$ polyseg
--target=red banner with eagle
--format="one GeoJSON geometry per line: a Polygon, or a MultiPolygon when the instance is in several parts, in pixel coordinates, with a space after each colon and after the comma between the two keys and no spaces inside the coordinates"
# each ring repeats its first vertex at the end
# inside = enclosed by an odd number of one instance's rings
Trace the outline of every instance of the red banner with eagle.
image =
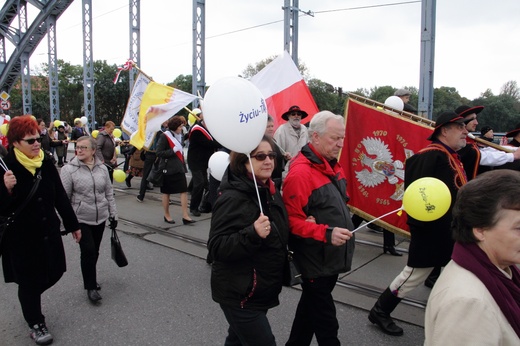
{"type": "Polygon", "coordinates": [[[390,213],[402,207],[402,200],[404,192],[404,170],[406,159],[431,143],[426,138],[432,133],[433,128],[402,116],[397,113],[379,106],[375,103],[371,105],[355,100],[351,96],[347,102],[346,113],[346,130],[343,150],[340,156],[340,162],[345,172],[348,183],[349,204],[353,213],[358,215],[367,220],[372,220],[388,213],[391,214],[373,223],[400,235],[409,236],[406,213],[402,212],[390,213]]]}

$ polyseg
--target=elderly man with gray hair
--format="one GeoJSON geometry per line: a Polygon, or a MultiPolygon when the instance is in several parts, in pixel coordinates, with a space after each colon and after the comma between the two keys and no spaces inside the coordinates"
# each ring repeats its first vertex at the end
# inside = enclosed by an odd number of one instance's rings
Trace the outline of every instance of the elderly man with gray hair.
{"type": "Polygon", "coordinates": [[[345,136],[344,118],[329,111],[323,111],[316,114],[310,122],[309,133],[310,142],[303,147],[298,155],[292,160],[289,171],[283,185],[283,198],[289,217],[290,234],[289,244],[294,253],[294,260],[299,266],[302,276],[302,295],[299,302],[289,339],[286,345],[309,345],[315,334],[319,345],[340,345],[337,335],[339,327],[332,295],[339,273],[350,271],[354,249],[354,234],[350,231],[353,227],[348,206],[347,182],[338,158],[345,136]]]}

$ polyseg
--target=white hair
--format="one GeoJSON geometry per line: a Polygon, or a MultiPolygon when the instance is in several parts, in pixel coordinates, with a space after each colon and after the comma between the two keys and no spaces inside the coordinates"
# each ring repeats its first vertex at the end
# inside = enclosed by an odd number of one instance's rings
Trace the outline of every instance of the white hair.
{"type": "Polygon", "coordinates": [[[336,120],[344,124],[344,118],[341,116],[325,110],[317,113],[310,122],[309,131],[309,137],[315,132],[319,135],[323,135],[326,131],[328,120],[332,119],[336,120]]]}

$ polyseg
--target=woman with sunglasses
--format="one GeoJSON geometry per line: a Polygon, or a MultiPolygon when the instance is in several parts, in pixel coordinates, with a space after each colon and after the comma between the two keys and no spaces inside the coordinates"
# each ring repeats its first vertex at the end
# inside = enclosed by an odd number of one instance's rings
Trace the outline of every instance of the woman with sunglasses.
{"type": "Polygon", "coordinates": [[[102,288],[97,284],[96,266],[99,254],[100,244],[102,240],[106,221],[109,220],[111,229],[117,227],[117,211],[112,186],[106,165],[96,156],[96,140],[88,136],[83,136],[76,141],[76,155],[66,166],[62,167],[60,174],[65,191],[77,216],[82,233],[80,244],[81,256],[81,269],[83,278],[84,288],[87,292],[88,299],[93,303],[98,303],[102,298],[98,291],[102,288]]]}
{"type": "Polygon", "coordinates": [[[10,122],[7,135],[9,143],[9,151],[4,161],[7,171],[0,170],[0,215],[9,216],[15,211],[20,210],[12,223],[5,231],[1,240],[0,253],[2,258],[5,282],[14,282],[18,284],[18,295],[24,317],[30,328],[30,335],[38,345],[52,344],[53,338],[46,327],[45,318],[41,310],[41,294],[56,283],[66,270],[65,254],[60,231],[60,223],[56,210],[63,221],[65,233],[71,233],[76,242],[80,242],[81,234],[77,218],[69,202],[58,173],[50,158],[46,158],[41,148],[41,139],[38,124],[31,115],[14,117],[10,122]],[[34,194],[21,210],[37,179],[41,179],[34,194]]]}
{"type": "Polygon", "coordinates": [[[266,315],[269,308],[279,305],[278,297],[282,287],[282,279],[289,231],[287,213],[280,194],[276,189],[271,177],[275,164],[276,153],[271,139],[265,136],[257,147],[250,153],[251,163],[245,154],[231,152],[229,165],[221,181],[219,192],[213,211],[208,244],[209,256],[213,260],[211,281],[212,297],[215,302],[219,303],[229,324],[228,334],[225,345],[277,345],[266,315]],[[257,195],[257,188],[262,205],[262,214],[257,195]]]}

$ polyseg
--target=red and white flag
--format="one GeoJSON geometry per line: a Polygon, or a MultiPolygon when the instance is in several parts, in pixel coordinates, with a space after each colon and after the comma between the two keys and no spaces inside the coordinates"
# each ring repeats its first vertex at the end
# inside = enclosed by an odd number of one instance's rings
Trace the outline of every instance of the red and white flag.
{"type": "Polygon", "coordinates": [[[268,114],[272,116],[275,122],[275,128],[286,122],[280,116],[292,106],[297,105],[309,115],[301,122],[306,123],[310,121],[314,115],[319,111],[307,85],[288,52],[284,50],[284,53],[275,59],[249,80],[257,87],[258,87],[266,100],[268,110],[268,114]]]}
{"type": "Polygon", "coordinates": [[[346,129],[343,149],[340,157],[340,161],[348,181],[347,190],[350,197],[349,205],[353,213],[357,214],[367,220],[372,220],[388,213],[391,214],[375,222],[391,232],[409,235],[406,213],[390,213],[401,208],[404,191],[404,173],[406,159],[431,143],[426,139],[433,132],[433,128],[398,115],[390,111],[377,108],[349,98],[346,110],[346,129]]]}
{"type": "Polygon", "coordinates": [[[114,79],[113,82],[115,84],[118,82],[121,71],[127,71],[131,70],[134,64],[135,63],[131,60],[128,60],[122,67],[118,67],[117,70],[118,70],[114,79]]]}

